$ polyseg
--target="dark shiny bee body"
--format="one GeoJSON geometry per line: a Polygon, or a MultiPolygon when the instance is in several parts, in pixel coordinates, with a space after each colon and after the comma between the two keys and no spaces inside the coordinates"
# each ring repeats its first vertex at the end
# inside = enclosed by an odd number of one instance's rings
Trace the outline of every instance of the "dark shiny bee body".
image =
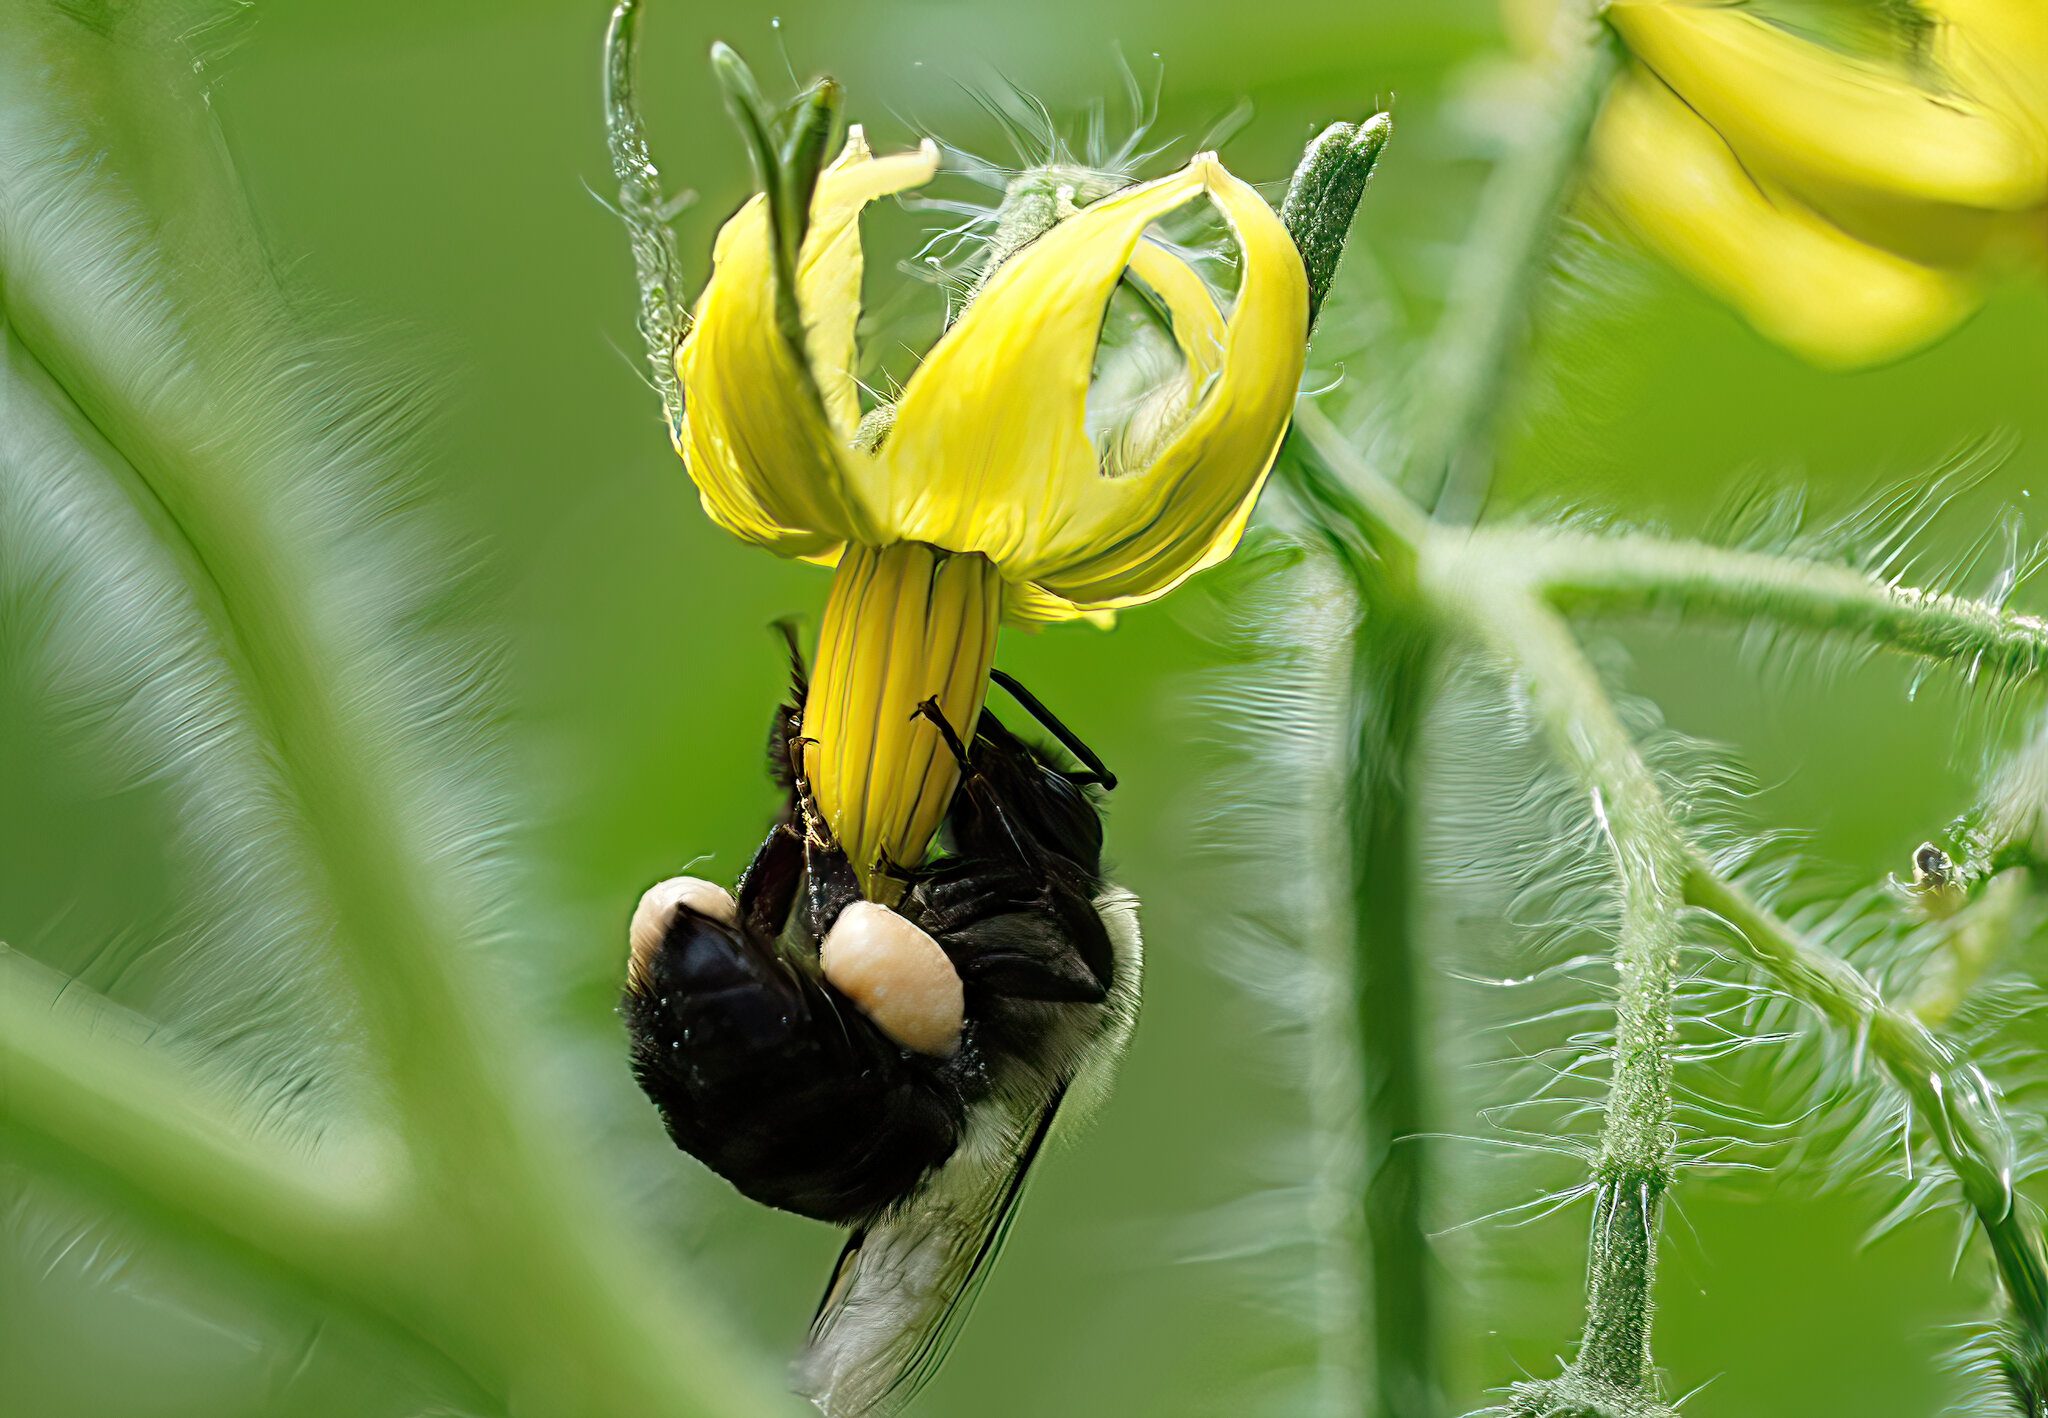
{"type": "MultiPolygon", "coordinates": [[[[681,909],[645,971],[630,984],[625,1003],[635,1075],[658,1108],[675,1143],[758,1202],[843,1225],[870,1216],[906,1194],[956,1147],[969,1101],[951,1060],[932,1060],[899,1048],[838,993],[815,968],[815,932],[810,960],[778,943],[804,877],[804,842],[798,834],[781,826],[771,833],[741,884],[737,926],[681,909]]],[[[795,913],[807,929],[812,915],[795,913]]]]}
{"type": "MultiPolygon", "coordinates": [[[[953,742],[963,759],[963,779],[945,826],[947,853],[909,876],[900,913],[933,936],[959,974],[966,997],[967,1031],[951,1058],[926,1057],[896,1045],[824,978],[817,966],[819,944],[859,891],[850,864],[824,837],[793,778],[791,810],[771,831],[738,886],[736,922],[678,909],[660,946],[630,981],[624,1004],[636,1076],[661,1112],[674,1141],[756,1201],[840,1224],[855,1224],[902,1200],[958,1147],[970,1109],[992,1092],[1042,1088],[1077,1044],[1063,1036],[1090,1023],[1063,1006],[1101,1005],[1114,979],[1113,949],[1094,901],[1101,892],[1101,823],[1092,795],[1098,772],[1068,773],[985,711],[970,747],[953,742]]],[[[786,737],[800,715],[786,705],[777,716],[777,737],[786,737]]]]}
{"type": "Polygon", "coordinates": [[[796,766],[803,680],[798,666],[795,703],[778,711],[770,748],[791,801],[732,896],[699,882],[636,935],[624,1006],[635,1073],[678,1145],[756,1201],[852,1228],[794,1372],[794,1384],[832,1418],[893,1412],[933,1374],[1006,1236],[1031,1167],[1057,1128],[1099,1103],[1136,1021],[1142,965],[1133,898],[1104,879],[1098,793],[1116,782],[1094,755],[1013,680],[994,676],[1086,766],[1072,771],[983,711],[970,744],[962,744],[932,704],[922,707],[963,767],[943,828],[941,857],[900,875],[905,889],[896,911],[944,954],[930,962],[958,992],[959,1035],[949,1048],[922,1053],[900,1043],[826,976],[820,953],[852,911],[889,915],[861,899],[855,874],[824,828],[796,766]]]}

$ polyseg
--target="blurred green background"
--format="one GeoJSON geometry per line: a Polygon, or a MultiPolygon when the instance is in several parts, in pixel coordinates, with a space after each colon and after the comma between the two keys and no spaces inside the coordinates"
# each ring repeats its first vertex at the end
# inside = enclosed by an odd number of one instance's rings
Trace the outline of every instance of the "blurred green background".
{"type": "MultiPolygon", "coordinates": [[[[826,577],[735,544],[706,523],[638,378],[629,261],[605,193],[596,63],[605,7],[557,0],[301,0],[260,7],[216,75],[214,105],[277,252],[438,384],[426,479],[487,566],[490,619],[508,640],[513,768],[532,796],[517,840],[537,914],[506,948],[506,966],[556,1007],[547,1068],[588,1110],[569,1146],[605,1149],[653,1249],[701,1272],[766,1354],[793,1348],[839,1242],[826,1228],[750,1207],[669,1148],[628,1078],[613,1005],[624,918],[641,887],[684,866],[730,877],[751,853],[773,804],[758,748],[784,671],[769,622],[821,606],[826,577]]],[[[1311,1359],[1269,1266],[1239,1264],[1249,1195],[1287,1170],[1303,1106],[1256,1005],[1214,968],[1236,926],[1192,825],[1205,807],[1192,700],[1226,660],[1211,590],[1127,614],[1118,630],[1008,634],[1000,655],[1119,770],[1111,844],[1122,878],[1143,896],[1150,958],[1146,1015],[1116,1096],[1085,1143],[1043,1167],[1003,1264],[922,1413],[1207,1415],[1296,1410],[1288,1379],[1311,1359]]],[[[1391,104],[1399,134],[1369,199],[1339,302],[1379,290],[1400,319],[1425,327],[1515,92],[1486,0],[1265,1],[700,5],[656,0],[647,21],[644,98],[667,178],[702,194],[679,228],[696,266],[748,180],[703,60],[712,38],[733,41],[762,72],[835,73],[880,148],[928,131],[988,153],[1001,141],[974,92],[1011,82],[1065,114],[1163,66],[1161,136],[1193,142],[1245,97],[1255,108],[1224,155],[1255,181],[1282,180],[1317,126],[1391,104]]],[[[1673,279],[1611,251],[1552,307],[1514,414],[1496,504],[1576,502],[1697,531],[1743,477],[1782,474],[1837,509],[1988,434],[2012,434],[2015,449],[1948,524],[1957,550],[2048,474],[2048,297],[2016,287],[1939,348],[1877,372],[1831,376],[1802,367],[1673,279]]],[[[1983,1301],[1981,1267],[1952,1268],[1947,1224],[1924,1223],[1863,1249],[1884,1194],[1695,1178],[1682,1190],[1663,1279],[1659,1355],[1696,1414],[1926,1415],[1954,1390],[1938,1358],[1983,1301]]],[[[0,1288],[0,1412],[10,1416],[468,1413],[474,1398],[428,1354],[397,1373],[263,1277],[224,1272],[126,1225],[80,1247],[43,1203],[10,1212],[0,1288]]],[[[1752,807],[1856,879],[1881,876],[1960,807],[2006,721],[1884,662],[1813,676],[1756,667],[1727,635],[1643,631],[1626,639],[1628,680],[1683,730],[1738,742],[1763,787],[1752,807]]],[[[0,698],[0,939],[57,961],[89,938],[146,943],[173,890],[156,859],[165,822],[147,784],[110,798],[79,785],[33,712],[0,698]]],[[[1488,1387],[1549,1367],[1577,1333],[1584,1211],[1524,1229],[1474,1228],[1445,1246],[1453,1404],[1479,1407],[1488,1387]]],[[[1439,1096],[1445,1131],[1467,1132],[1493,1081],[1447,1046],[1439,1096]]],[[[1443,1150],[1445,1226],[1482,1210],[1492,1153],[1443,1150]]],[[[1324,367],[1393,357],[1370,347],[1317,353],[1324,367]]],[[[920,218],[884,213],[883,232],[912,232],[920,218]]],[[[898,281],[878,260],[870,289],[898,281]]]]}

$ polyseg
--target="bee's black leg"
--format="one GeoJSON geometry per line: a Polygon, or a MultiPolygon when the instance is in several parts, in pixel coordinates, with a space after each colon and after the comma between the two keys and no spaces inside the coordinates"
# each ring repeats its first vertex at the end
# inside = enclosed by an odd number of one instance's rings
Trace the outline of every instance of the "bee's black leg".
{"type": "Polygon", "coordinates": [[[1013,828],[1000,802],[995,800],[992,794],[982,793],[983,776],[956,731],[946,718],[935,697],[921,701],[911,718],[927,718],[936,728],[961,769],[962,780],[958,791],[969,794],[990,813],[1001,827],[1021,860],[1037,861],[1037,854],[1029,849],[1013,828]]]}
{"type": "Polygon", "coordinates": [[[864,898],[858,876],[849,858],[835,844],[806,839],[804,849],[807,930],[815,942],[821,942],[846,906],[864,898]]]}
{"type": "MultiPolygon", "coordinates": [[[[1083,764],[1091,771],[1093,780],[1106,790],[1114,790],[1119,781],[1094,751],[1043,704],[1039,699],[1007,672],[991,667],[990,678],[1028,712],[1083,764]]],[[[1070,775],[1078,781],[1085,779],[1086,775],[1070,775]]]]}
{"type": "Polygon", "coordinates": [[[907,867],[899,865],[884,852],[878,859],[876,870],[878,874],[908,885],[913,885],[926,877],[928,870],[924,867],[907,867]]]}
{"type": "Polygon", "coordinates": [[[812,792],[804,765],[805,750],[818,741],[793,731],[786,743],[789,780],[796,823],[807,839],[830,845],[832,835],[812,792]]]}
{"type": "Polygon", "coordinates": [[[839,848],[829,825],[817,803],[802,766],[803,751],[814,739],[796,738],[791,744],[792,787],[801,836],[806,902],[806,928],[813,942],[820,942],[845,906],[863,898],[858,876],[846,854],[839,848]]]}
{"type": "Polygon", "coordinates": [[[954,728],[947,719],[935,696],[922,701],[911,715],[912,719],[923,718],[933,724],[964,774],[972,772],[973,767],[969,752],[954,728]]]}
{"type": "Polygon", "coordinates": [[[790,825],[780,823],[772,829],[741,878],[736,895],[741,927],[753,942],[772,944],[783,932],[803,878],[804,860],[801,837],[790,825]]]}
{"type": "Polygon", "coordinates": [[[933,935],[971,991],[979,990],[1005,998],[1088,1004],[1105,999],[1113,971],[1113,952],[1099,914],[1074,889],[1021,866],[1001,873],[982,870],[939,877],[921,886],[915,902],[921,925],[933,935]]]}

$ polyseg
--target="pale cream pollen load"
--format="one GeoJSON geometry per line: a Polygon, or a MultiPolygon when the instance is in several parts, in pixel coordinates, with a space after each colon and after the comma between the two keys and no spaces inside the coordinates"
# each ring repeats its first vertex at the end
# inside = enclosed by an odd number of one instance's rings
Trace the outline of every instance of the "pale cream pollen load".
{"type": "Polygon", "coordinates": [[[645,979],[654,954],[663,941],[679,909],[687,908],[697,915],[729,927],[736,927],[738,918],[736,902],[729,892],[712,882],[688,876],[678,876],[660,882],[643,893],[635,909],[629,931],[629,978],[645,979]]]}
{"type": "Polygon", "coordinates": [[[820,957],[825,979],[855,1003],[879,1029],[906,1050],[937,1056],[949,1055],[957,1048],[964,1021],[964,991],[956,970],[934,938],[890,908],[867,900],[848,904],[825,936],[820,957]]]}

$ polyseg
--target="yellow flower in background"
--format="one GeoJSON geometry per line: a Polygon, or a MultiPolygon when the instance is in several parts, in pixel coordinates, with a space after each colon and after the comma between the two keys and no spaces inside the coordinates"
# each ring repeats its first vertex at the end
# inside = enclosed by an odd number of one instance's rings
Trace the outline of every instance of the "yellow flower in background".
{"type": "MultiPolygon", "coordinates": [[[[1757,6],[1682,0],[1613,0],[1604,13],[1634,58],[1602,113],[1593,139],[1595,187],[1607,203],[1663,257],[1735,307],[1764,334],[1822,365],[1855,366],[1903,354],[1943,334],[1977,308],[1985,276],[2016,259],[2039,258],[2048,230],[2048,5],[2039,0],[1923,0],[1881,53],[1852,52],[1804,35],[1757,6]]],[[[1510,0],[1511,19],[1528,35],[1532,9],[1555,8],[1545,0],[1510,0]]]]}
{"type": "Polygon", "coordinates": [[[957,768],[933,724],[915,716],[919,702],[935,697],[947,721],[969,740],[981,707],[999,623],[1095,617],[1157,597],[1234,550],[1285,432],[1306,358],[1308,279],[1290,234],[1264,200],[1205,153],[1175,175],[1125,188],[1070,213],[995,269],[906,383],[888,418],[863,422],[855,370],[862,270],[859,214],[870,201],[926,183],[938,169],[935,147],[876,158],[857,127],[817,181],[794,273],[802,349],[777,321],[777,268],[768,200],[756,195],[718,234],[711,275],[675,361],[687,414],[675,437],[708,514],[726,530],[777,553],[835,566],[803,723],[807,773],[825,817],[875,897],[894,898],[885,865],[921,861],[957,783],[957,768]],[[1146,410],[1144,436],[1099,443],[1087,419],[1107,306],[1122,282],[1137,282],[1169,316],[1179,371],[1146,410]],[[1215,206],[1238,245],[1238,286],[1227,318],[1197,272],[1146,230],[1155,222],[1202,199],[1215,206]]]}

